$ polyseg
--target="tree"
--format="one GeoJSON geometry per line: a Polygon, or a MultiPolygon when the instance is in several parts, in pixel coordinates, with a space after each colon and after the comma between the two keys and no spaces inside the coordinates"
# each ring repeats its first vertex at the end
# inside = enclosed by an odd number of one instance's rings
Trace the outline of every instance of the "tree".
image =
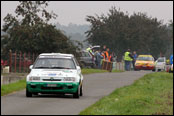
{"type": "Polygon", "coordinates": [[[90,30],[86,32],[89,43],[93,44],[106,45],[117,55],[119,60],[121,60],[122,56],[123,56],[125,51],[129,48],[133,51],[137,51],[137,53],[142,54],[151,54],[156,57],[161,53],[159,52],[165,53],[167,48],[167,44],[171,43],[170,42],[168,37],[166,25],[163,25],[161,21],[159,21],[155,18],[149,17],[144,13],[134,13],[133,15],[129,15],[128,12],[125,13],[119,10],[118,10],[114,7],[112,7],[109,11],[109,12],[106,16],[102,14],[100,17],[99,15],[93,16],[87,16],[86,20],[91,23],[91,28],[90,30]]]}
{"type": "Polygon", "coordinates": [[[77,54],[76,52],[79,50],[77,46],[74,46],[67,36],[64,35],[61,31],[56,29],[54,25],[48,24],[48,23],[50,19],[54,19],[58,16],[55,13],[51,12],[52,13],[47,12],[45,8],[49,5],[47,1],[20,1],[20,3],[15,10],[16,16],[12,16],[11,14],[7,14],[7,15],[4,19],[5,24],[3,26],[3,31],[7,33],[7,34],[3,36],[3,40],[0,41],[3,43],[3,52],[7,54],[10,49],[13,51],[31,52],[35,53],[50,52],[57,52],[72,53],[77,54]],[[23,18],[18,18],[21,17],[23,18]]]}

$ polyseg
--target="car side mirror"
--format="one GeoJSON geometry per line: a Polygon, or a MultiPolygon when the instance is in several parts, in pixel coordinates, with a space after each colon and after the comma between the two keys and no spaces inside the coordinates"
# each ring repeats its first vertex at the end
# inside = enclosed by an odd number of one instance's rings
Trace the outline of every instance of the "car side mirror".
{"type": "Polygon", "coordinates": [[[33,67],[33,65],[30,65],[29,69],[31,70],[33,67]]]}
{"type": "Polygon", "coordinates": [[[77,70],[81,70],[80,66],[77,66],[77,70]]]}

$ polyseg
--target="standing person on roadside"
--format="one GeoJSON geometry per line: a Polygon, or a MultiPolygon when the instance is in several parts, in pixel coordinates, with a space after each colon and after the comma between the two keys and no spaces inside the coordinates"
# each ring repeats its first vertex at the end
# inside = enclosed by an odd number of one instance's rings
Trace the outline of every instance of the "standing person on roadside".
{"type": "Polygon", "coordinates": [[[125,69],[126,71],[130,71],[131,63],[133,59],[133,57],[130,52],[130,49],[129,49],[125,52],[124,57],[125,65],[125,69]]]}
{"type": "Polygon", "coordinates": [[[98,68],[101,69],[101,61],[103,58],[100,48],[99,51],[96,53],[97,65],[98,68]]]}
{"type": "Polygon", "coordinates": [[[107,51],[106,50],[106,45],[104,45],[102,51],[103,52],[107,51]]]}
{"type": "Polygon", "coordinates": [[[108,49],[104,52],[105,56],[105,59],[108,61],[110,61],[109,52],[109,48],[106,48],[108,49]]]}
{"type": "Polygon", "coordinates": [[[132,63],[134,71],[135,69],[135,64],[137,56],[136,51],[134,51],[133,54],[133,58],[132,63]]]}
{"type": "Polygon", "coordinates": [[[170,64],[173,64],[173,53],[170,57],[170,64]]]}
{"type": "Polygon", "coordinates": [[[92,50],[92,46],[90,45],[86,50],[92,55],[94,55],[92,50]]]}

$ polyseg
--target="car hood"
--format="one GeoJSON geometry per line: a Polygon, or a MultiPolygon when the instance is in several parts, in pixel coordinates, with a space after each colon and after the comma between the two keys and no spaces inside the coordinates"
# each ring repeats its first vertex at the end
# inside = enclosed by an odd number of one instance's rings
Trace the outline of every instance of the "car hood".
{"type": "Polygon", "coordinates": [[[62,70],[54,69],[56,70],[50,69],[32,69],[32,70],[29,75],[32,76],[48,77],[52,76],[55,77],[72,77],[77,76],[77,70],[68,70],[64,69],[62,70]]]}
{"type": "Polygon", "coordinates": [[[154,64],[154,61],[141,61],[137,60],[136,63],[143,64],[154,64]]]}
{"type": "Polygon", "coordinates": [[[165,65],[165,62],[156,62],[156,65],[165,65]]]}

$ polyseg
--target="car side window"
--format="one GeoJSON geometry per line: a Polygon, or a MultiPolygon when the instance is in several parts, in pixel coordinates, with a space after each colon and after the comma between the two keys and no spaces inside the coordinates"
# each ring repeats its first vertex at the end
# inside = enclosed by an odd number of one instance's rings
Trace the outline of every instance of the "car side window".
{"type": "Polygon", "coordinates": [[[77,60],[76,59],[75,57],[74,60],[77,66],[80,66],[77,60]]]}

